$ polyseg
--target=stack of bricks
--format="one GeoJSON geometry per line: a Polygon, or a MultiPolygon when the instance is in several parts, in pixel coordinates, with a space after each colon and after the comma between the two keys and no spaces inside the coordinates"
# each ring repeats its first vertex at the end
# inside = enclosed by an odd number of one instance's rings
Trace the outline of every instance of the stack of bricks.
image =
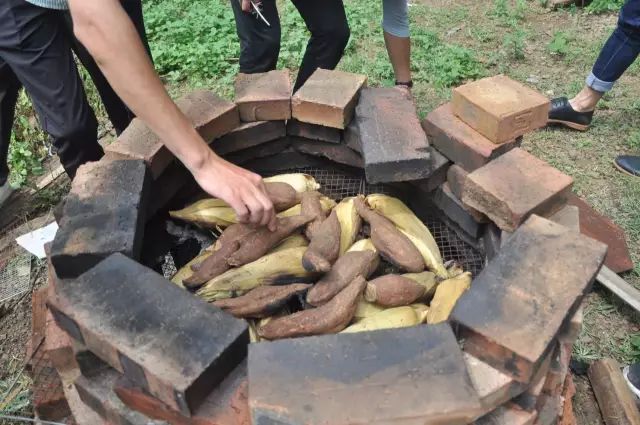
{"type": "Polygon", "coordinates": [[[65,393],[78,423],[214,425],[361,423],[535,424],[550,425],[571,405],[562,401],[572,386],[567,363],[581,323],[580,305],[604,259],[606,247],[576,232],[576,212],[564,207],[572,179],[517,147],[521,135],[541,125],[548,104],[503,76],[457,88],[451,105],[436,109],[421,125],[413,99],[400,88],[367,88],[365,76],[319,69],[293,97],[288,70],[237,77],[235,104],[204,90],[190,93],[178,102],[197,130],[220,156],[254,170],[272,172],[308,166],[335,166],[361,170],[369,182],[400,183],[418,195],[412,198],[415,213],[429,212],[422,204],[440,207],[449,224],[468,239],[486,245],[488,264],[461,298],[447,323],[353,334],[340,334],[249,344],[247,322],[236,319],[172,283],[140,263],[146,221],[169,204],[193,179],[149,129],[136,120],[110,148],[103,160],[80,167],[66,202],[50,255],[51,280],[47,303],[51,313],[49,355],[65,384],[65,393]],[[487,92],[498,94],[500,107],[491,104],[487,92]]]}

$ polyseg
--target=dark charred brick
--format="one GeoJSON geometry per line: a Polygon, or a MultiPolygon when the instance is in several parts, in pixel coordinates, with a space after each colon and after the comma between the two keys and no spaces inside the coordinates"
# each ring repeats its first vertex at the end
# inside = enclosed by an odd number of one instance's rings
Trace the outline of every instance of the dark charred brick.
{"type": "Polygon", "coordinates": [[[482,222],[488,221],[481,216],[474,216],[471,212],[467,211],[461,201],[454,195],[446,182],[436,190],[433,195],[433,202],[440,210],[470,236],[475,239],[481,236],[483,229],[482,222]]]}
{"type": "Polygon", "coordinates": [[[575,233],[565,227],[533,215],[511,236],[498,254],[474,280],[469,291],[460,298],[451,315],[459,336],[465,339],[465,351],[522,382],[529,382],[546,356],[553,348],[553,342],[560,331],[566,318],[574,314],[592,283],[602,264],[607,248],[591,239],[575,233]]]}
{"type": "Polygon", "coordinates": [[[422,125],[429,138],[430,142],[440,151],[452,161],[468,171],[473,171],[521,144],[521,139],[516,139],[500,144],[495,144],[466,124],[453,114],[451,106],[448,102],[435,109],[423,120],[422,125]]]}
{"type": "Polygon", "coordinates": [[[245,162],[241,165],[249,169],[259,173],[270,173],[290,170],[294,168],[317,167],[339,168],[340,164],[336,164],[323,158],[313,156],[301,153],[290,147],[279,153],[245,162]]]}
{"type": "MultiPolygon", "coordinates": [[[[214,139],[223,135],[237,127],[240,123],[238,110],[235,104],[219,97],[210,91],[202,90],[197,90],[179,99],[176,103],[181,110],[190,120],[195,128],[205,141],[209,143],[214,139]]],[[[107,146],[105,151],[114,158],[135,159],[144,160],[150,168],[153,178],[158,178],[174,159],[173,155],[164,145],[160,138],[141,120],[136,118],[131,123],[119,137],[116,141],[107,146]]]]}
{"type": "Polygon", "coordinates": [[[362,90],[359,103],[357,107],[355,120],[365,163],[366,180],[371,183],[393,182],[424,179],[428,177],[431,170],[429,146],[426,136],[420,125],[413,99],[407,92],[394,88],[368,88],[362,90]]]}
{"type": "Polygon", "coordinates": [[[297,120],[293,119],[287,122],[286,129],[287,135],[326,142],[338,144],[342,142],[342,130],[330,127],[320,125],[301,122],[297,120]]]}
{"type": "Polygon", "coordinates": [[[190,183],[194,182],[193,176],[183,164],[179,162],[174,162],[168,167],[160,177],[151,183],[150,193],[147,210],[145,216],[147,222],[153,218],[158,212],[164,209],[173,202],[178,194],[183,194],[183,189],[190,183]]]}
{"type": "Polygon", "coordinates": [[[232,131],[220,138],[214,141],[211,145],[212,149],[219,155],[223,156],[267,143],[276,140],[280,139],[286,136],[286,129],[284,121],[259,121],[257,122],[244,123],[232,131]]]}
{"type": "Polygon", "coordinates": [[[550,165],[521,149],[516,148],[486,165],[469,174],[466,180],[462,201],[466,205],[485,214],[502,229],[511,232],[532,214],[537,214],[545,216],[557,211],[565,205],[567,197],[571,190],[573,179],[550,165]]]}
{"type": "Polygon", "coordinates": [[[247,74],[241,73],[237,75],[235,82],[235,102],[239,107],[240,119],[244,122],[279,120],[287,120],[291,118],[291,94],[292,90],[289,70],[283,69],[259,73],[247,74]]]}
{"type": "Polygon", "coordinates": [[[148,173],[143,160],[110,160],[104,159],[98,162],[86,164],[80,167],[65,202],[64,213],[51,248],[51,261],[59,278],[73,278],[83,273],[108,256],[117,252],[135,259],[139,259],[144,230],[145,216],[149,185],[148,173]]]}
{"type": "Polygon", "coordinates": [[[339,164],[341,164],[356,168],[363,168],[363,161],[361,156],[356,152],[346,146],[347,145],[330,143],[296,137],[291,139],[291,145],[295,150],[308,155],[323,157],[339,164]]]}
{"type": "Polygon", "coordinates": [[[474,422],[475,425],[533,425],[537,416],[537,412],[529,412],[522,409],[512,403],[508,403],[503,406],[498,407],[498,408],[474,422]]]}
{"type": "Polygon", "coordinates": [[[337,128],[344,129],[351,121],[361,88],[366,86],[367,76],[335,70],[329,70],[318,68],[297,92],[292,96],[292,117],[303,122],[337,128]]]}
{"type": "Polygon", "coordinates": [[[134,384],[122,375],[114,385],[114,391],[125,405],[134,410],[139,412],[152,419],[161,420],[174,425],[251,425],[247,396],[248,389],[247,380],[247,367],[245,361],[236,368],[221,384],[208,395],[191,417],[187,417],[182,415],[134,384]]]}
{"type": "Polygon", "coordinates": [[[82,402],[84,403],[96,413],[107,423],[115,425],[161,425],[166,422],[156,421],[151,419],[138,412],[132,410],[125,406],[112,389],[120,375],[115,369],[107,368],[90,377],[80,376],[75,380],[75,386],[82,402]]]}
{"type": "Polygon", "coordinates": [[[463,356],[448,323],[347,334],[337,334],[251,344],[249,348],[249,403],[254,424],[330,424],[334,425],[382,423],[461,424],[469,423],[480,412],[480,404],[465,367],[463,356]]]}
{"type": "Polygon", "coordinates": [[[346,146],[361,154],[362,154],[362,146],[360,134],[359,135],[357,120],[353,119],[349,124],[343,133],[343,141],[346,146]]]}
{"type": "Polygon", "coordinates": [[[429,149],[429,164],[427,168],[428,172],[428,176],[419,180],[412,181],[410,182],[424,192],[428,193],[434,190],[445,182],[451,163],[447,158],[431,146],[429,149]]]}
{"type": "Polygon", "coordinates": [[[530,132],[547,124],[548,114],[550,103],[549,99],[537,92],[503,75],[497,75],[472,82],[458,87],[453,90],[451,103],[453,112],[463,121],[495,143],[503,143],[530,132]]]}
{"type": "Polygon", "coordinates": [[[250,161],[266,157],[274,156],[287,150],[291,144],[291,140],[288,136],[265,143],[225,155],[225,159],[236,164],[243,164],[250,161]]]}
{"type": "Polygon", "coordinates": [[[483,234],[482,238],[485,256],[487,262],[492,260],[497,254],[500,250],[503,242],[502,237],[503,231],[500,230],[495,224],[491,222],[486,224],[483,234]]]}
{"type": "Polygon", "coordinates": [[[174,409],[188,415],[203,399],[245,357],[248,338],[247,325],[167,281],[158,274],[120,254],[114,254],[77,279],[59,281],[56,287],[57,295],[52,307],[62,313],[79,328],[86,347],[107,363],[174,409]]]}
{"type": "Polygon", "coordinates": [[[568,197],[568,204],[577,206],[579,210],[579,220],[581,233],[608,245],[608,252],[605,261],[605,265],[616,273],[620,273],[631,270],[634,267],[627,244],[624,230],[610,219],[597,211],[581,198],[572,193],[568,197]]]}

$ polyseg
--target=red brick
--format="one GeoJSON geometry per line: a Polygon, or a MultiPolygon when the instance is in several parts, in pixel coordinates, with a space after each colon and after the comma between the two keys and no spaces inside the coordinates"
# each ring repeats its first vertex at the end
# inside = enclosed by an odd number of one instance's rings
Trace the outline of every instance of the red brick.
{"type": "Polygon", "coordinates": [[[287,120],[291,118],[291,94],[292,90],[289,70],[283,69],[261,73],[247,74],[241,73],[237,75],[235,82],[235,102],[238,106],[241,121],[246,122],[281,120],[287,120]]]}
{"type": "Polygon", "coordinates": [[[510,400],[526,389],[523,384],[518,382],[510,376],[498,370],[467,353],[463,353],[469,375],[480,400],[484,414],[488,413],[510,400]]]}
{"type": "Polygon", "coordinates": [[[359,154],[346,146],[347,145],[330,143],[314,140],[305,139],[296,137],[291,137],[291,145],[295,150],[308,155],[323,157],[337,163],[357,168],[361,168],[364,166],[362,158],[359,154]]]}
{"type": "Polygon", "coordinates": [[[521,149],[516,148],[470,174],[466,181],[462,199],[463,203],[485,214],[502,229],[511,232],[513,231],[532,214],[548,215],[564,206],[573,184],[573,179],[541,160],[521,149]]]}
{"type": "Polygon", "coordinates": [[[503,143],[542,127],[546,125],[547,121],[550,102],[545,96],[503,75],[486,78],[455,88],[452,95],[452,110],[460,119],[495,143],[503,143]]]}
{"type": "Polygon", "coordinates": [[[570,205],[565,205],[563,208],[548,217],[548,219],[552,221],[562,225],[576,232],[580,232],[579,215],[579,210],[576,206],[570,205]]]}
{"type": "Polygon", "coordinates": [[[634,266],[630,254],[625,238],[625,233],[623,229],[612,221],[607,217],[599,213],[586,202],[573,193],[569,195],[568,204],[579,207],[579,215],[580,229],[581,233],[599,241],[607,245],[609,249],[605,261],[605,265],[616,273],[620,273],[631,270],[634,266]]]}
{"type": "Polygon", "coordinates": [[[528,382],[536,372],[546,355],[553,350],[556,338],[566,320],[577,310],[600,268],[606,252],[606,247],[591,239],[575,233],[563,226],[534,215],[526,221],[508,240],[498,254],[473,281],[471,288],[460,298],[451,315],[451,319],[456,325],[459,337],[464,338],[466,351],[521,382],[528,382]]]}
{"type": "Polygon", "coordinates": [[[425,193],[430,193],[446,182],[447,176],[447,172],[452,163],[443,155],[438,151],[432,147],[428,149],[429,155],[428,165],[426,168],[427,173],[426,176],[418,180],[409,181],[412,185],[418,188],[425,193]]]}
{"type": "Polygon", "coordinates": [[[363,75],[355,74],[334,70],[327,70],[318,68],[299,90],[292,96],[292,116],[299,121],[314,124],[341,129],[345,128],[352,119],[359,95],[360,89],[366,85],[367,77],[363,75]]]}
{"type": "Polygon", "coordinates": [[[232,131],[213,142],[211,146],[218,155],[224,156],[250,148],[259,146],[272,141],[280,139],[286,136],[285,123],[282,121],[262,121],[256,122],[244,123],[232,131]]]}
{"type": "Polygon", "coordinates": [[[462,197],[464,186],[466,179],[469,173],[457,164],[452,164],[449,168],[447,172],[447,182],[453,194],[459,199],[463,198],[462,197]]]}
{"type": "Polygon", "coordinates": [[[129,408],[141,413],[150,418],[167,422],[174,425],[251,425],[250,415],[248,403],[248,385],[246,377],[246,361],[233,372],[213,391],[207,397],[196,410],[191,417],[184,416],[136,386],[121,376],[114,386],[114,390],[122,402],[129,408]]]}
{"type": "MultiPolygon", "coordinates": [[[[219,97],[211,92],[203,90],[197,90],[181,98],[176,102],[178,106],[191,121],[194,127],[208,144],[215,138],[221,136],[236,128],[239,124],[239,115],[236,105],[219,97]]],[[[140,159],[145,161],[151,170],[153,178],[158,178],[173,160],[173,155],[164,145],[160,138],[142,121],[136,117],[116,141],[107,146],[105,150],[114,158],[131,159],[140,159]]]]}
{"type": "Polygon", "coordinates": [[[58,281],[56,285],[56,300],[49,300],[55,319],[63,329],[109,365],[124,374],[135,383],[183,414],[188,415],[202,400],[244,358],[248,336],[246,322],[234,318],[169,282],[155,272],[120,254],[114,254],[78,278],[58,281]]]}
{"type": "Polygon", "coordinates": [[[38,349],[44,340],[47,326],[47,313],[46,302],[48,290],[46,286],[37,289],[32,292],[32,305],[31,332],[31,338],[27,345],[27,351],[26,358],[29,359],[33,356],[34,351],[38,349]]]}
{"type": "Polygon", "coordinates": [[[366,180],[370,183],[395,182],[417,180],[428,178],[434,172],[427,137],[420,125],[413,98],[406,91],[395,88],[367,88],[362,90],[356,113],[355,121],[365,163],[366,180]]]}
{"type": "Polygon", "coordinates": [[[58,421],[70,415],[69,406],[64,395],[62,387],[62,383],[52,363],[44,346],[41,346],[34,352],[32,374],[33,379],[32,386],[32,392],[31,396],[34,410],[40,419],[52,421],[58,421]]]}
{"type": "Polygon", "coordinates": [[[553,425],[557,424],[558,419],[562,413],[561,408],[561,400],[559,395],[553,396],[546,394],[542,394],[540,397],[537,420],[533,423],[536,425],[553,425]]]}
{"type": "Polygon", "coordinates": [[[512,404],[509,403],[499,407],[493,411],[479,419],[473,424],[477,425],[533,425],[537,416],[537,412],[530,412],[523,410],[512,404]]]}
{"type": "MultiPolygon", "coordinates": [[[[261,158],[270,157],[276,157],[286,151],[291,146],[291,141],[289,137],[284,137],[266,143],[244,149],[225,155],[225,159],[235,164],[239,164],[244,166],[245,163],[252,161],[260,161],[261,158]]],[[[292,163],[287,163],[288,167],[291,168],[292,163]]],[[[300,167],[298,163],[293,163],[296,167],[300,167]]]]}
{"type": "Polygon", "coordinates": [[[433,145],[448,158],[468,171],[473,171],[521,144],[521,139],[513,139],[501,144],[495,144],[466,124],[453,114],[451,104],[447,103],[430,112],[422,123],[424,129],[433,145]]]}
{"type": "Polygon", "coordinates": [[[487,222],[486,218],[481,214],[475,215],[464,206],[460,200],[456,198],[449,188],[448,183],[445,182],[442,186],[435,191],[433,195],[433,202],[444,214],[469,236],[474,239],[479,239],[483,229],[481,222],[487,222]]]}
{"type": "Polygon", "coordinates": [[[528,411],[534,411],[542,405],[543,400],[542,396],[547,376],[551,368],[551,364],[556,352],[554,350],[547,355],[536,373],[532,378],[528,387],[520,394],[511,401],[521,408],[528,411]]]}
{"type": "Polygon", "coordinates": [[[293,119],[287,122],[286,131],[288,136],[292,136],[338,144],[342,142],[343,131],[339,129],[320,125],[301,122],[297,120],[293,119]]]}
{"type": "Polygon", "coordinates": [[[579,336],[582,330],[583,319],[584,315],[584,305],[581,305],[567,323],[566,322],[558,337],[559,341],[562,343],[567,343],[571,345],[575,343],[579,336]]]}
{"type": "Polygon", "coordinates": [[[47,330],[45,344],[45,349],[53,365],[59,374],[64,374],[69,373],[78,368],[78,364],[76,362],[71,338],[58,326],[50,312],[48,310],[47,315],[47,330]]]}
{"type": "Polygon", "coordinates": [[[566,378],[569,371],[569,366],[572,353],[573,343],[566,343],[559,342],[555,353],[552,359],[550,369],[546,377],[544,384],[543,391],[548,394],[557,397],[561,395],[563,390],[566,378]]]}
{"type": "Polygon", "coordinates": [[[576,392],[576,390],[571,374],[568,374],[566,378],[565,385],[563,393],[563,398],[564,402],[563,404],[561,417],[557,425],[577,425],[577,423],[573,408],[573,398],[576,392]]]}

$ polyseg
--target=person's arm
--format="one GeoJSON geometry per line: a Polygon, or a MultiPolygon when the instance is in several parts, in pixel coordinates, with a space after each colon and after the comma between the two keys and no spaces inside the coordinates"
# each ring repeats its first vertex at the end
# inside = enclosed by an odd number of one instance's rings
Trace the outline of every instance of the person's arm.
{"type": "Polygon", "coordinates": [[[260,176],[236,166],[222,159],[213,152],[195,130],[189,120],[178,108],[168,95],[150,60],[134,27],[118,0],[68,0],[74,24],[74,34],[89,51],[116,92],[132,111],[160,136],[166,146],[190,171],[198,183],[206,192],[229,203],[236,212],[241,221],[275,227],[275,216],[272,202],[267,197],[265,187],[260,176]]]}

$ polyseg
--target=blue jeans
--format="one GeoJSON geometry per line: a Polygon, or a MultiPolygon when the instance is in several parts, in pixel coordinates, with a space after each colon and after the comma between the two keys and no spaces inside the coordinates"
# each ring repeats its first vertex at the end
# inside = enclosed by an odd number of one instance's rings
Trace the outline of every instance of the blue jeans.
{"type": "Polygon", "coordinates": [[[620,12],[617,27],[607,41],[601,51],[599,56],[594,65],[591,74],[587,77],[586,84],[594,90],[601,92],[606,92],[611,90],[614,84],[635,60],[640,52],[640,0],[627,0],[620,12]]]}

